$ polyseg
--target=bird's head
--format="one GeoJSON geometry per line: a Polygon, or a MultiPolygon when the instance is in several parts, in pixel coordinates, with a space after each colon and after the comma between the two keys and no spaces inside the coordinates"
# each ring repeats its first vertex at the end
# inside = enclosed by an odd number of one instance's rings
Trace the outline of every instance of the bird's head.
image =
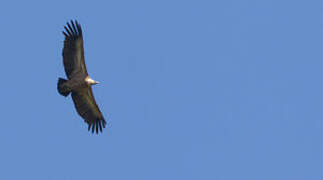
{"type": "Polygon", "coordinates": [[[99,82],[94,80],[89,77],[88,77],[84,80],[89,84],[87,85],[92,85],[99,84],[99,82]]]}

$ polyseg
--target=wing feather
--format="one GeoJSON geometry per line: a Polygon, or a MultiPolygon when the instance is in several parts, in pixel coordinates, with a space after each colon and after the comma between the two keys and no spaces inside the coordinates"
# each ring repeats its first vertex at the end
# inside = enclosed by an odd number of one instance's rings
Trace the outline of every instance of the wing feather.
{"type": "Polygon", "coordinates": [[[91,87],[89,87],[74,91],[72,93],[72,98],[76,109],[78,113],[84,120],[88,125],[88,131],[92,130],[93,134],[95,130],[97,134],[99,131],[102,132],[102,127],[105,128],[106,122],[94,98],[91,87]]]}
{"type": "Polygon", "coordinates": [[[65,32],[63,31],[64,36],[65,36],[63,52],[63,61],[66,74],[69,79],[71,79],[72,75],[80,72],[85,74],[88,75],[85,63],[84,56],[83,38],[82,31],[80,24],[76,21],[75,22],[71,21],[71,26],[69,22],[64,28],[65,32]]]}

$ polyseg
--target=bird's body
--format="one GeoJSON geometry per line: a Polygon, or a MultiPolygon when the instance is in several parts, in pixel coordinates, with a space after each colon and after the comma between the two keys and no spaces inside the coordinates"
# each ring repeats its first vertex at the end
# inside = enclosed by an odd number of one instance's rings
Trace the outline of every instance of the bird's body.
{"type": "Polygon", "coordinates": [[[87,88],[92,85],[88,80],[90,79],[90,77],[83,73],[77,73],[68,80],[62,84],[62,87],[66,89],[68,91],[77,91],[83,88],[87,88]]]}
{"type": "Polygon", "coordinates": [[[59,93],[64,96],[69,96],[70,92],[76,109],[78,113],[84,120],[89,126],[88,127],[89,131],[92,127],[92,132],[96,131],[97,134],[99,130],[101,131],[106,126],[106,122],[103,116],[96,103],[93,95],[91,86],[99,83],[90,78],[87,72],[84,59],[83,36],[81,27],[76,20],[75,23],[71,20],[71,26],[68,22],[66,27],[64,27],[66,32],[62,31],[65,36],[63,52],[63,62],[65,71],[68,79],[59,78],[57,88],[59,93]]]}

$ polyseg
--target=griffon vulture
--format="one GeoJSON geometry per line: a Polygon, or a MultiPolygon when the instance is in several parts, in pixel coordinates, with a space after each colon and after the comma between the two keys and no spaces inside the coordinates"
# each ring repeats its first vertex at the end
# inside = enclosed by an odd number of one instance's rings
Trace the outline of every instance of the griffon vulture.
{"type": "Polygon", "coordinates": [[[76,20],[75,22],[71,21],[71,23],[67,23],[63,32],[64,36],[65,36],[63,52],[63,61],[65,72],[67,76],[67,80],[59,77],[57,87],[58,91],[61,95],[66,97],[71,93],[72,98],[76,109],[78,113],[84,120],[88,125],[88,130],[92,129],[92,133],[97,132],[95,133],[102,132],[102,128],[105,128],[106,122],[95,100],[93,95],[91,86],[99,83],[98,82],[90,78],[87,71],[84,58],[84,53],[82,31],[80,24],[76,20]]]}

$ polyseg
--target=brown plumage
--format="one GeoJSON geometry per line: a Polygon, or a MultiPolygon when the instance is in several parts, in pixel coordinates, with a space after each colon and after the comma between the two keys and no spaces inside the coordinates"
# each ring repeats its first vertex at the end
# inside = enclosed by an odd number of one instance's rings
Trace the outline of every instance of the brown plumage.
{"type": "Polygon", "coordinates": [[[94,98],[91,86],[98,83],[90,78],[87,71],[84,59],[84,55],[83,40],[82,30],[80,25],[76,20],[74,23],[72,20],[70,25],[68,22],[63,33],[65,37],[63,52],[63,61],[65,72],[67,76],[68,80],[62,79],[64,78],[59,78],[58,83],[58,91],[61,95],[66,96],[71,93],[72,98],[76,109],[78,113],[84,120],[88,125],[88,130],[92,130],[92,133],[97,132],[95,133],[102,132],[102,128],[105,128],[106,122],[94,98]]]}

